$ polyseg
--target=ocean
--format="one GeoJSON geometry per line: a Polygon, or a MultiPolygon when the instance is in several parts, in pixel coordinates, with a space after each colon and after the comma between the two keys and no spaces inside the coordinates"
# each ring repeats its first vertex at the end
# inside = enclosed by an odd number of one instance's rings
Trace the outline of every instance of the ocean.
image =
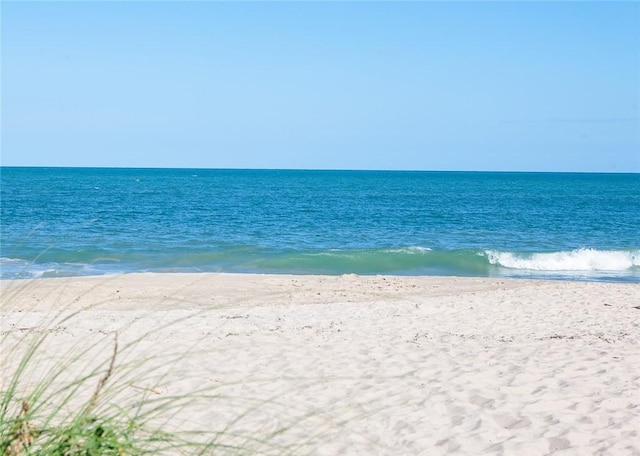
{"type": "Polygon", "coordinates": [[[640,174],[350,171],[174,169],[40,168],[2,167],[1,172],[1,279],[77,276],[139,272],[222,272],[245,273],[438,275],[493,277],[516,277],[640,283],[640,174]]]}

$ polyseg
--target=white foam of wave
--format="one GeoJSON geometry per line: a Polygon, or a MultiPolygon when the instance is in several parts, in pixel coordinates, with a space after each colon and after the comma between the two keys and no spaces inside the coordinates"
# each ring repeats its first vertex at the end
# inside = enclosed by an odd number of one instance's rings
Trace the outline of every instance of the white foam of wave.
{"type": "Polygon", "coordinates": [[[550,253],[518,254],[490,250],[485,252],[490,263],[508,268],[541,271],[621,271],[640,266],[640,250],[628,251],[616,251],[588,249],[584,248],[571,251],[554,252],[550,253]]]}
{"type": "MultiPolygon", "coordinates": [[[[109,271],[102,268],[97,268],[92,265],[79,263],[57,263],[53,262],[43,263],[37,263],[27,260],[4,257],[0,257],[0,279],[34,279],[50,277],[84,276],[91,275],[99,275],[109,271]]],[[[115,270],[111,272],[121,272],[115,270]]]]}
{"type": "Polygon", "coordinates": [[[25,260],[13,258],[5,257],[0,257],[0,266],[4,265],[19,264],[29,264],[29,262],[25,260]]]}
{"type": "MultiPolygon", "coordinates": [[[[323,256],[349,258],[355,258],[369,252],[366,250],[355,250],[333,249],[328,249],[327,251],[305,254],[309,256],[323,256]]],[[[418,246],[409,246],[411,247],[382,249],[381,253],[418,254],[419,254],[431,251],[433,250],[430,248],[418,246]]],[[[373,249],[370,253],[377,253],[373,249]]]]}
{"type": "Polygon", "coordinates": [[[403,248],[389,249],[385,250],[385,252],[392,253],[415,254],[419,254],[427,252],[432,251],[432,249],[427,247],[415,246],[411,246],[409,247],[403,248]]]}

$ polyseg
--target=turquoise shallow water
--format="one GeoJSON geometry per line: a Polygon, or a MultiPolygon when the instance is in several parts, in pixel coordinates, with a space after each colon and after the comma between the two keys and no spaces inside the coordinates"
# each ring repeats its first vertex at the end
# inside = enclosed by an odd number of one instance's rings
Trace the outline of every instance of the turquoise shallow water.
{"type": "Polygon", "coordinates": [[[529,277],[640,282],[640,174],[488,173],[452,172],[335,171],[49,168],[5,168],[1,169],[2,215],[1,278],[50,277],[148,271],[167,272],[215,272],[438,275],[529,277]]]}

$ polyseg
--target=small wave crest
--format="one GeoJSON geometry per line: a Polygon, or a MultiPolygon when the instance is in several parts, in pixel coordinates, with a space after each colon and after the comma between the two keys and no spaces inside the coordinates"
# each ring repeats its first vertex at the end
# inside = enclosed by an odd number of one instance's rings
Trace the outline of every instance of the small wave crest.
{"type": "Polygon", "coordinates": [[[91,264],[54,262],[49,262],[39,263],[22,259],[0,257],[0,280],[23,279],[30,279],[62,277],[92,275],[103,274],[104,272],[98,269],[93,268],[91,264]]]}
{"type": "Polygon", "coordinates": [[[383,250],[385,252],[397,254],[407,254],[412,255],[419,254],[423,254],[427,252],[431,252],[432,250],[431,248],[418,246],[409,246],[411,247],[399,248],[395,248],[383,250]]]}
{"type": "Polygon", "coordinates": [[[640,250],[623,251],[599,250],[588,248],[583,248],[570,251],[525,254],[523,253],[503,252],[491,250],[484,252],[491,264],[513,269],[556,272],[567,271],[600,271],[604,272],[621,271],[626,271],[636,267],[640,267],[640,250]]]}

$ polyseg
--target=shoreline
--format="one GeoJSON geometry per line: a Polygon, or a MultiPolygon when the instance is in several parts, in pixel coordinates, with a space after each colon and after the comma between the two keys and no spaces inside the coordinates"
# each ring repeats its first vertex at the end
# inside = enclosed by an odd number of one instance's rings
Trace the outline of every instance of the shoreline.
{"type": "Polygon", "coordinates": [[[438,279],[447,280],[454,279],[465,280],[532,281],[580,283],[597,283],[631,285],[640,285],[640,277],[632,276],[616,276],[611,278],[601,275],[573,275],[561,275],[556,272],[539,271],[530,275],[502,275],[498,274],[492,275],[450,274],[443,273],[425,274],[368,273],[346,272],[327,273],[307,272],[296,273],[288,272],[224,271],[172,271],[168,272],[151,270],[153,271],[127,271],[72,275],[24,277],[0,278],[0,284],[23,283],[33,281],[88,279],[112,279],[117,277],[144,276],[232,276],[249,277],[253,276],[262,277],[270,276],[277,277],[352,277],[371,278],[378,277],[408,279],[438,279]]]}
{"type": "MultiPolygon", "coordinates": [[[[218,429],[233,421],[240,431],[261,435],[281,426],[291,430],[277,437],[285,445],[296,446],[302,438],[312,454],[553,454],[637,454],[640,420],[640,287],[635,284],[549,280],[426,276],[336,276],[200,273],[192,274],[148,273],[1,282],[3,345],[48,329],[44,355],[52,360],[83,341],[103,341],[107,348],[115,331],[124,344],[146,334],[127,355],[129,360],[145,354],[183,353],[166,366],[167,370],[157,385],[132,383],[133,387],[153,387],[160,394],[190,394],[208,387],[237,401],[199,403],[175,417],[175,427],[218,429]],[[235,422],[246,408],[247,400],[262,404],[235,422]]],[[[110,352],[103,347],[96,359],[110,352]]]]}

